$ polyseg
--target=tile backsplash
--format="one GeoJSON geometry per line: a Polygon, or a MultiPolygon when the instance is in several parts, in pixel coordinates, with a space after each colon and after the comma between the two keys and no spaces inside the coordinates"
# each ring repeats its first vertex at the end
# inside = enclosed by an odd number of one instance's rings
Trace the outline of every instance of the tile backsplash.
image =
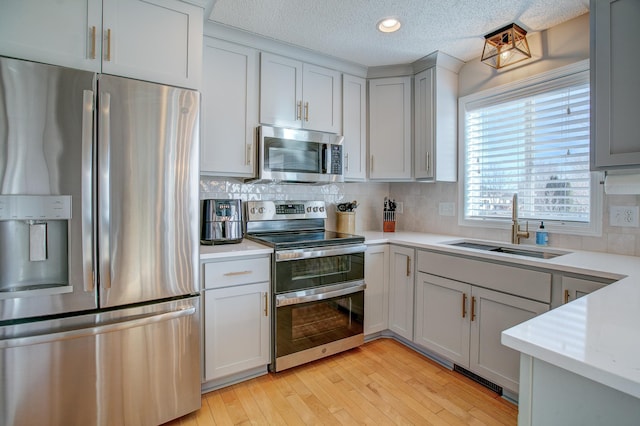
{"type": "Polygon", "coordinates": [[[200,183],[200,199],[218,198],[225,199],[240,199],[244,202],[254,200],[323,200],[327,205],[328,212],[325,228],[335,231],[336,221],[336,207],[338,203],[356,200],[359,205],[356,210],[356,232],[361,232],[367,230],[382,230],[382,210],[384,197],[389,194],[389,183],[341,183],[322,185],[263,183],[247,183],[221,178],[216,178],[201,176],[200,183]]]}
{"type": "MultiPolygon", "coordinates": [[[[345,183],[321,185],[264,183],[243,183],[235,180],[202,176],[200,180],[200,199],[213,198],[251,200],[323,200],[327,203],[328,213],[325,228],[335,230],[336,222],[336,204],[343,202],[356,200],[360,204],[356,210],[356,232],[371,231],[382,231],[382,213],[384,196],[388,196],[403,204],[403,213],[398,213],[396,231],[410,231],[454,235],[462,237],[497,240],[508,242],[510,238],[509,230],[485,229],[459,226],[457,215],[457,183],[345,183]],[[438,207],[441,202],[454,204],[453,216],[441,215],[438,207]]],[[[604,195],[602,235],[598,237],[588,237],[572,235],[554,234],[550,235],[550,246],[554,247],[640,256],[640,228],[630,228],[614,227],[609,225],[609,207],[613,205],[618,206],[640,206],[640,196],[630,195],[620,195],[610,196],[604,195]]],[[[535,244],[533,236],[525,242],[525,244],[535,244]]]]}

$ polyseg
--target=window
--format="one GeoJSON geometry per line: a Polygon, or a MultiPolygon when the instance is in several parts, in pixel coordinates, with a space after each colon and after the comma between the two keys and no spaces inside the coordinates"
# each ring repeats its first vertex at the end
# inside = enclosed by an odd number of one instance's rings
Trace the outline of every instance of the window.
{"type": "Polygon", "coordinates": [[[461,221],[463,225],[482,223],[483,227],[492,222],[497,226],[512,221],[512,195],[518,194],[518,218],[535,222],[543,221],[552,231],[578,233],[593,235],[600,232],[599,186],[589,169],[590,111],[590,96],[589,73],[586,62],[541,75],[525,81],[461,98],[460,107],[461,169],[463,173],[461,197],[461,221]]]}

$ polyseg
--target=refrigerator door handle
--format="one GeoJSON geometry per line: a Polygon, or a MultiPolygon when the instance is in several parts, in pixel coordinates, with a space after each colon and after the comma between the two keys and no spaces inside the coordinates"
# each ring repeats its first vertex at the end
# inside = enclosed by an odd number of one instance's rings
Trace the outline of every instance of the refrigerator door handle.
{"type": "Polygon", "coordinates": [[[98,237],[100,242],[99,253],[99,264],[100,286],[104,289],[108,289],[111,287],[110,264],[110,207],[109,203],[110,193],[110,186],[109,188],[110,177],[110,93],[106,92],[100,92],[99,103],[99,122],[102,124],[99,126],[98,169],[98,185],[100,189],[98,197],[98,237]]]}
{"type": "Polygon", "coordinates": [[[120,322],[105,324],[107,325],[90,326],[83,328],[65,331],[22,337],[11,338],[4,340],[0,340],[0,350],[9,348],[20,347],[53,342],[63,340],[74,339],[130,329],[136,327],[140,327],[193,315],[196,313],[196,306],[189,306],[177,310],[150,315],[134,319],[124,319],[120,322]]]}
{"type": "Polygon", "coordinates": [[[94,99],[94,92],[91,90],[83,90],[82,132],[82,170],[81,195],[82,213],[81,217],[82,239],[82,260],[83,280],[84,290],[87,292],[93,291],[95,287],[94,272],[94,259],[93,222],[92,218],[93,206],[93,125],[94,99]]]}

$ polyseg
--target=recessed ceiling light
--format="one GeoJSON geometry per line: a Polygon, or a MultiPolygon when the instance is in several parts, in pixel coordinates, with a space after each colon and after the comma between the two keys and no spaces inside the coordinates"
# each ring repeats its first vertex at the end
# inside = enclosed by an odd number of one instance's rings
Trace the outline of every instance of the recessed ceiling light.
{"type": "Polygon", "coordinates": [[[378,30],[385,33],[389,33],[397,31],[401,26],[401,24],[399,20],[395,18],[385,18],[379,22],[378,25],[378,30]]]}

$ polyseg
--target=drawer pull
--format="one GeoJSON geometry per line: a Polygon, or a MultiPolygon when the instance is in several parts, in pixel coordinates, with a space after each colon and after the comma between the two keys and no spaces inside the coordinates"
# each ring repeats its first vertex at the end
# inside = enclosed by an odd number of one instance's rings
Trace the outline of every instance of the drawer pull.
{"type": "Polygon", "coordinates": [[[253,271],[249,270],[245,270],[247,271],[238,271],[225,273],[224,276],[232,276],[247,275],[253,273],[253,271]]]}
{"type": "Polygon", "coordinates": [[[474,321],[475,319],[476,314],[475,313],[475,306],[476,298],[472,296],[471,309],[471,321],[474,321]]]}
{"type": "Polygon", "coordinates": [[[569,291],[570,290],[566,289],[564,291],[564,302],[565,304],[569,302],[569,291]]]}
{"type": "Polygon", "coordinates": [[[465,318],[466,316],[466,304],[467,298],[466,293],[463,293],[462,302],[462,318],[465,318]]]}

